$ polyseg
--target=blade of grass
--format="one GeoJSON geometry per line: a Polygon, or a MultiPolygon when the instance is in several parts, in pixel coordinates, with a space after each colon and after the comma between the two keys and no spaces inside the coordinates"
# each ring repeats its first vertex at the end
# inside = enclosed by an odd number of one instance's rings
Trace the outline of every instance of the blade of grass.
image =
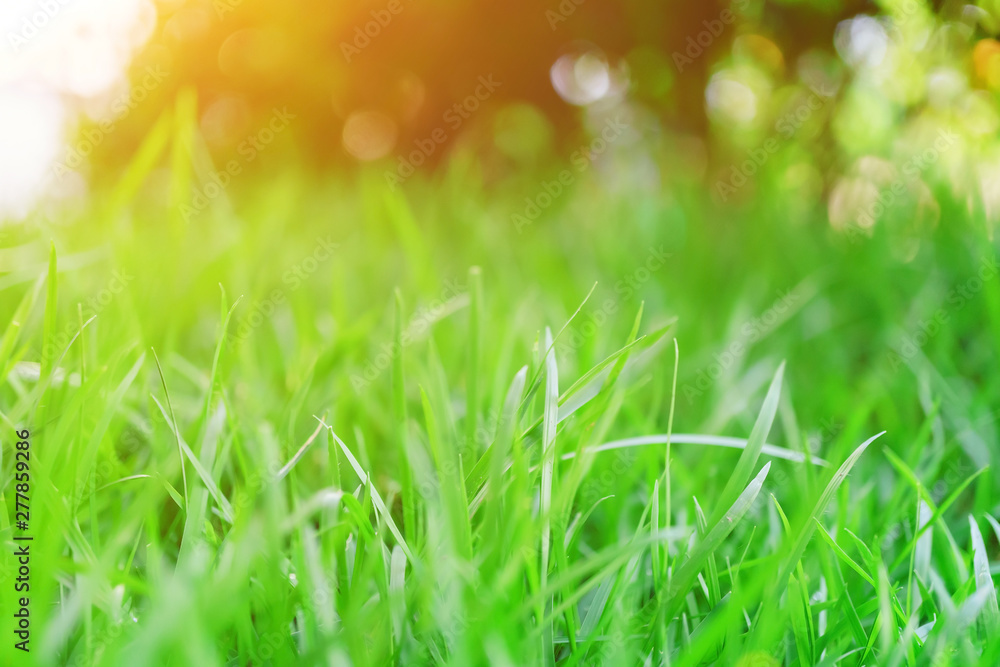
{"type": "MultiPolygon", "coordinates": [[[[386,506],[377,489],[372,485],[372,500],[380,516],[406,555],[411,564],[415,566],[417,563],[405,540],[388,511],[386,506]]],[[[367,483],[369,478],[347,446],[339,437],[330,425],[326,424],[322,419],[314,417],[324,425],[337,443],[348,460],[354,471],[363,484],[367,483]]]]}
{"type": "Polygon", "coordinates": [[[45,381],[52,373],[55,350],[55,333],[58,308],[58,276],[56,251],[54,242],[50,242],[46,291],[46,299],[43,326],[43,339],[40,368],[40,382],[45,381]]]}
{"type": "Polygon", "coordinates": [[[188,497],[188,486],[186,474],[186,467],[184,461],[184,456],[180,441],[179,432],[177,425],[176,418],[172,405],[169,392],[166,385],[163,371],[157,355],[155,349],[151,348],[154,359],[159,375],[164,392],[165,399],[169,410],[169,421],[174,434],[177,447],[182,476],[184,496],[184,506],[187,507],[188,497]]]}
{"type": "Polygon", "coordinates": [[[1000,609],[998,609],[997,595],[991,573],[987,550],[980,529],[973,516],[969,515],[969,519],[975,578],[976,587],[977,591],[986,591],[986,598],[983,611],[983,621],[986,637],[995,637],[1000,624],[1000,609]]]}
{"type": "Polygon", "coordinates": [[[470,295],[469,324],[469,331],[467,353],[467,360],[465,434],[466,450],[470,452],[475,452],[475,438],[478,425],[479,397],[479,360],[481,344],[482,296],[482,287],[481,270],[477,267],[471,267],[468,274],[468,288],[470,295]]]}
{"type": "Polygon", "coordinates": [[[468,563],[472,560],[471,530],[467,497],[461,472],[461,462],[452,442],[446,442],[440,431],[434,409],[426,392],[421,387],[421,395],[429,444],[440,481],[442,500],[450,525],[451,535],[457,555],[468,563]]]}
{"type": "MultiPolygon", "coordinates": [[[[669,439],[671,444],[687,444],[699,446],[707,446],[737,449],[746,449],[749,440],[740,438],[697,434],[685,434],[662,434],[629,438],[607,442],[597,446],[587,447],[585,451],[589,453],[597,453],[621,449],[651,445],[666,445],[669,439]]],[[[761,449],[761,453],[773,458],[785,460],[797,463],[806,463],[806,459],[801,453],[777,446],[764,444],[761,449]]],[[[810,462],[817,466],[828,466],[826,461],[813,457],[810,462]]],[[[577,452],[567,452],[561,456],[561,460],[568,460],[577,456],[577,452]]]]}
{"type": "Polygon", "coordinates": [[[395,441],[397,446],[397,453],[400,458],[400,472],[402,491],[404,532],[412,540],[416,539],[418,533],[417,518],[417,509],[412,469],[410,464],[407,437],[407,415],[403,358],[403,304],[401,292],[396,288],[394,303],[395,307],[394,330],[395,347],[393,351],[391,383],[395,441]]]}
{"type": "Polygon", "coordinates": [[[776,414],[779,401],[784,370],[784,362],[781,363],[775,373],[759,414],[733,472],[730,476],[717,502],[712,523],[717,523],[721,517],[729,508],[750,479],[776,414]]]}
{"type": "MultiPolygon", "coordinates": [[[[556,433],[558,422],[558,372],[553,347],[551,331],[546,327],[545,334],[545,383],[542,455],[542,471],[540,483],[540,501],[541,535],[540,590],[546,590],[548,583],[548,575],[551,533],[551,507],[556,448],[556,433]]],[[[542,646],[542,657],[545,665],[554,665],[553,627],[551,616],[543,627],[542,646]]],[[[552,598],[545,600],[545,609],[541,610],[540,619],[544,618],[552,606],[552,598]]]]}
{"type": "Polygon", "coordinates": [[[729,509],[707,534],[704,539],[700,540],[672,579],[668,593],[671,609],[668,618],[673,616],[673,609],[679,607],[682,596],[686,594],[708,557],[714,553],[750,508],[761,490],[770,468],[770,463],[767,463],[738,497],[729,509]]]}
{"type": "Polygon", "coordinates": [[[783,564],[775,581],[775,588],[782,589],[792,571],[797,566],[814,531],[816,524],[813,520],[821,516],[836,492],[858,460],[871,443],[886,432],[883,431],[868,439],[857,448],[839,468],[828,483],[809,515],[783,564]]]}

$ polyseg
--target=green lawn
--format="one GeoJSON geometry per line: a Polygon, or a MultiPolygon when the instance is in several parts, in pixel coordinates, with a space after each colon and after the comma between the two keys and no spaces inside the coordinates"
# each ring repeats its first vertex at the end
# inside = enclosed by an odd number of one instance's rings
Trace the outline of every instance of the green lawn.
{"type": "Polygon", "coordinates": [[[154,195],[147,174],[156,133],[117,182],[97,190],[92,206],[9,230],[0,253],[0,422],[3,460],[2,661],[6,665],[741,665],[1000,665],[999,615],[992,577],[997,551],[1000,305],[995,246],[981,220],[946,204],[935,230],[904,239],[879,225],[871,239],[832,232],[823,203],[770,197],[723,210],[696,186],[605,188],[597,170],[580,174],[528,225],[514,221],[562,167],[489,185],[461,158],[435,176],[421,171],[392,193],[377,169],[352,178],[315,176],[275,162],[267,178],[244,174],[194,217],[180,213],[194,187],[182,168],[154,195]],[[31,534],[30,655],[14,649],[15,535],[31,534]],[[15,528],[17,429],[30,431],[30,529],[15,528]]]}

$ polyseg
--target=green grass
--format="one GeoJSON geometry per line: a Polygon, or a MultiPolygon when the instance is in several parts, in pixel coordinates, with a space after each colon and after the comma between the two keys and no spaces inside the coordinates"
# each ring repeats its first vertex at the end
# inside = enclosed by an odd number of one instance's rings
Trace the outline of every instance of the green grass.
{"type": "Polygon", "coordinates": [[[294,172],[242,186],[186,226],[175,215],[192,176],[176,172],[159,200],[147,174],[169,142],[156,128],[117,186],[98,191],[92,208],[13,230],[0,256],[0,405],[4,542],[0,590],[8,601],[13,587],[14,428],[31,430],[32,652],[15,652],[4,602],[2,664],[77,665],[527,665],[1000,665],[994,580],[998,539],[996,396],[1000,395],[1000,286],[995,276],[957,293],[996,251],[977,220],[948,209],[912,263],[895,260],[887,234],[852,244],[828,231],[820,203],[792,222],[781,200],[768,200],[723,216],[694,189],[607,192],[583,183],[519,235],[508,218],[538,185],[527,180],[485,185],[461,160],[434,180],[414,176],[405,195],[386,193],[374,171],[349,182],[294,172]],[[948,317],[920,346],[908,345],[940,308],[948,317]]]}

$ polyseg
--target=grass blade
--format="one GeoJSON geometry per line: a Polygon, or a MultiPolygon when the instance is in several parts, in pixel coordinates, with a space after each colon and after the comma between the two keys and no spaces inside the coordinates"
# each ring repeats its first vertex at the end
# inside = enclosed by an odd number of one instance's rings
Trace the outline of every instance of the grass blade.
{"type": "MultiPolygon", "coordinates": [[[[540,574],[539,578],[541,591],[547,588],[551,534],[551,511],[556,442],[556,432],[558,424],[558,373],[551,332],[547,327],[545,333],[545,386],[543,424],[542,469],[540,484],[540,517],[542,522],[540,574]]],[[[543,659],[546,665],[554,665],[554,653],[552,620],[550,617],[543,629],[543,659]]],[[[552,603],[550,598],[546,603],[547,610],[551,609],[552,603]]]]}
{"type": "Polygon", "coordinates": [[[56,352],[55,338],[56,332],[56,323],[58,308],[58,276],[56,251],[54,243],[50,243],[46,292],[46,300],[43,325],[43,340],[40,367],[40,382],[44,382],[51,374],[53,368],[54,356],[56,352]]]}
{"type": "Polygon", "coordinates": [[[872,442],[885,433],[883,431],[863,442],[848,458],[839,468],[828,483],[807,519],[786,559],[779,572],[775,585],[777,589],[783,589],[793,569],[797,566],[814,531],[819,517],[825,512],[826,508],[836,492],[863,453],[872,442]]]}
{"type": "Polygon", "coordinates": [[[737,463],[716,505],[716,511],[713,521],[717,522],[725,511],[729,508],[750,479],[775,417],[779,401],[784,370],[784,362],[781,363],[775,373],[760,412],[737,463]]]}
{"type": "Polygon", "coordinates": [[[977,591],[985,591],[986,598],[983,611],[983,620],[987,637],[995,637],[997,631],[1000,627],[1000,609],[998,609],[997,595],[991,573],[989,561],[984,541],[982,535],[974,517],[970,515],[969,519],[975,579],[977,591]]]}
{"type": "Polygon", "coordinates": [[[762,487],[770,468],[770,463],[767,463],[738,497],[729,509],[692,551],[677,573],[672,579],[668,594],[672,601],[671,606],[676,607],[678,602],[677,598],[686,593],[707,559],[721,544],[754,503],[762,487]]]}

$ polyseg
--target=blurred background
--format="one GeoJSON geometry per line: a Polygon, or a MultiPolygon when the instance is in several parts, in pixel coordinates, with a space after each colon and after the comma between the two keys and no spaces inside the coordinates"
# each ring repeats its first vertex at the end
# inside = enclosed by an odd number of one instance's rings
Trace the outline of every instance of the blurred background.
{"type": "MultiPolygon", "coordinates": [[[[0,422],[30,421],[37,442],[58,443],[52,489],[73,489],[98,455],[121,485],[89,502],[79,529],[96,544],[139,545],[131,517],[108,539],[115,518],[150,499],[146,528],[170,559],[188,523],[162,489],[134,480],[162,471],[177,484],[176,424],[193,444],[214,428],[213,400],[225,406],[225,432],[215,470],[225,495],[242,488],[255,464],[292,460],[322,414],[350,439],[361,463],[397,510],[403,457],[396,420],[423,444],[421,393],[426,386],[468,431],[495,428],[509,382],[523,363],[540,369],[546,327],[557,333],[558,376],[563,391],[635,336],[671,330],[629,361],[627,390],[600,437],[625,438],[668,431],[746,437],[777,367],[787,361],[779,415],[767,441],[842,462],[866,437],[887,430],[877,447],[894,450],[940,502],[960,480],[989,464],[961,513],[993,511],[999,482],[1000,276],[994,232],[1000,208],[1000,0],[966,2],[806,0],[457,2],[453,0],[186,0],[3,0],[0,18],[0,422]],[[172,426],[151,400],[169,387],[172,426]],[[395,357],[406,372],[402,401],[394,388],[395,357]],[[394,322],[412,342],[396,357],[394,322]],[[673,335],[680,348],[674,411],[673,335]],[[472,275],[482,279],[481,303],[470,297],[472,275]]],[[[159,653],[208,647],[227,627],[283,609],[297,615],[287,574],[273,574],[264,605],[215,603],[247,588],[244,575],[159,579],[156,550],[144,545],[137,558],[152,584],[110,576],[107,591],[147,615],[136,629],[150,655],[120,664],[165,664],[159,653]]],[[[595,544],[631,539],[663,463],[661,448],[651,447],[602,458],[581,493],[600,507],[585,523],[595,544]]],[[[859,536],[896,534],[906,508],[900,479],[875,451],[860,461],[838,510],[859,536]]],[[[91,599],[64,596],[66,578],[46,577],[32,612],[34,626],[56,628],[41,664],[65,664],[72,632],[90,624],[91,599]]],[[[736,459],[679,447],[673,464],[680,493],[716,498],[736,459]]],[[[297,499],[323,490],[344,463],[317,445],[288,479],[297,499]]],[[[791,468],[772,487],[786,507],[809,510],[815,481],[791,468]]],[[[368,640],[370,604],[358,596],[346,641],[371,644],[372,664],[391,649],[368,640]]],[[[73,574],[86,570],[54,533],[32,557],[73,574]]],[[[213,516],[207,539],[253,555],[255,536],[236,543],[213,516]]],[[[470,607],[492,633],[502,605],[470,607]]],[[[483,451],[490,441],[476,432],[467,445],[483,451]]],[[[290,621],[276,613],[273,628],[287,635],[290,621]]],[[[579,440],[595,437],[588,412],[579,440]]],[[[781,544],[776,516],[768,544],[781,544]]],[[[934,542],[950,563],[949,541],[934,542]]],[[[950,590],[972,590],[963,575],[950,590]]],[[[268,569],[282,561],[263,550],[268,569]]]]}
{"type": "Polygon", "coordinates": [[[183,92],[190,95],[197,131],[193,147],[207,170],[267,152],[249,171],[290,159],[302,167],[350,172],[365,164],[377,166],[389,186],[399,186],[415,171],[428,178],[448,155],[465,154],[486,185],[561,160],[584,148],[588,164],[618,164],[609,179],[630,180],[656,189],[699,184],[723,206],[739,205],[762,193],[791,196],[789,215],[803,217],[802,207],[821,202],[833,228],[864,233],[893,211],[867,214],[909,159],[930,148],[945,127],[952,142],[939,158],[912,165],[894,196],[907,222],[898,222],[902,256],[913,252],[914,239],[938,222],[943,194],[992,226],[1000,203],[1000,165],[995,154],[1000,46],[993,38],[1000,9],[993,2],[931,4],[914,0],[880,2],[802,1],[660,4],[636,0],[608,5],[584,0],[470,4],[439,0],[393,0],[334,4],[309,1],[284,5],[246,0],[14,0],[0,8],[3,47],[0,57],[0,210],[7,219],[22,219],[41,202],[70,201],[115,180],[159,118],[183,92]],[[628,129],[601,152],[592,143],[615,117],[628,129]],[[273,117],[280,110],[295,120],[271,136],[273,117]]]}
{"type": "MultiPolygon", "coordinates": [[[[530,334],[565,320],[595,282],[601,284],[585,315],[604,328],[563,351],[576,364],[592,363],[615,348],[642,302],[653,325],[679,317],[692,429],[724,430],[731,419],[753,419],[747,402],[782,357],[801,383],[832,368],[845,373],[830,386],[799,397],[814,424],[847,412],[862,373],[879,428],[912,421],[927,410],[930,385],[962,396],[983,381],[1000,339],[1000,287],[987,277],[1000,205],[1000,42],[1000,3],[875,2],[737,0],[732,3],[602,3],[580,0],[470,5],[442,0],[375,0],[357,3],[104,0],[16,0],[0,8],[0,290],[5,312],[45,268],[49,237],[54,239],[75,300],[88,304],[119,269],[138,276],[101,316],[142,341],[210,356],[218,322],[218,285],[245,298],[235,315],[235,327],[256,318],[265,323],[240,354],[296,368],[336,371],[343,396],[385,339],[395,286],[419,314],[472,265],[483,266],[494,313],[531,345],[530,334]],[[301,262],[317,248],[319,238],[339,245],[334,261],[302,273],[301,262]],[[941,308],[951,324],[926,333],[941,308]],[[601,296],[616,298],[617,314],[603,310],[601,296]],[[791,291],[795,308],[774,318],[791,291]],[[731,359],[725,353],[735,341],[744,347],[731,359]],[[277,288],[283,302],[267,302],[277,288]]],[[[970,448],[980,460],[996,419],[984,402],[953,416],[959,426],[986,430],[970,448]]],[[[292,386],[289,371],[269,378],[277,397],[292,386]]],[[[320,392],[313,408],[321,412],[330,396],[320,392]]],[[[64,305],[68,327],[80,314],[64,305]]]]}

